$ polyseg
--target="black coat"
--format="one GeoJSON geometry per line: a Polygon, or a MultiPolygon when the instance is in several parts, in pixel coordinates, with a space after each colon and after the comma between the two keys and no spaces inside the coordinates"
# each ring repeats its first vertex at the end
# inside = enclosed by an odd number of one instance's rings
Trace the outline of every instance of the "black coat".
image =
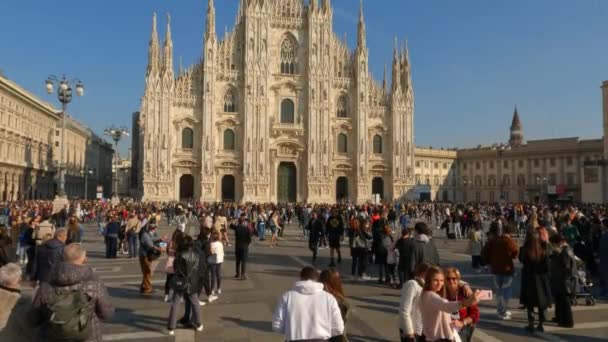
{"type": "Polygon", "coordinates": [[[63,261],[63,251],[65,246],[64,243],[57,239],[52,239],[41,245],[36,247],[36,269],[33,280],[44,282],[48,282],[54,267],[63,261]]]}
{"type": "Polygon", "coordinates": [[[547,248],[545,254],[539,261],[530,260],[522,247],[519,254],[520,261],[523,265],[520,296],[520,303],[528,307],[537,307],[541,309],[547,309],[553,302],[549,272],[550,264],[550,252],[547,248]]]}
{"type": "Polygon", "coordinates": [[[413,238],[409,238],[405,239],[401,238],[396,242],[395,247],[399,253],[399,262],[398,266],[398,270],[405,273],[405,280],[413,279],[413,273],[415,266],[413,258],[414,242],[413,238]]]}
{"type": "Polygon", "coordinates": [[[576,290],[576,284],[577,280],[576,275],[577,270],[573,252],[568,245],[566,245],[557,250],[554,250],[550,258],[550,276],[552,295],[562,295],[573,294],[576,290]]]}
{"type": "Polygon", "coordinates": [[[173,265],[175,271],[174,276],[182,276],[187,278],[189,285],[185,291],[187,294],[198,293],[201,287],[199,272],[199,268],[200,258],[199,254],[195,248],[191,248],[177,254],[174,260],[173,265]]]}
{"type": "Polygon", "coordinates": [[[243,250],[248,249],[251,242],[251,238],[252,232],[249,228],[248,221],[244,221],[244,222],[236,226],[235,231],[235,250],[243,250]]]}
{"type": "Polygon", "coordinates": [[[309,242],[312,243],[318,243],[325,235],[325,231],[324,224],[321,218],[317,217],[317,219],[309,221],[309,242]]]}

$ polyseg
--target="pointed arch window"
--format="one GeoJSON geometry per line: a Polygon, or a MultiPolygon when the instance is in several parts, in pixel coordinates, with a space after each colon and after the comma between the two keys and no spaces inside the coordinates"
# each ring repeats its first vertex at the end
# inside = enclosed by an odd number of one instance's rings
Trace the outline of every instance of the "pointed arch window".
{"type": "Polygon", "coordinates": [[[337,117],[341,118],[345,118],[348,117],[348,112],[347,108],[348,108],[347,100],[345,95],[341,95],[338,99],[337,104],[337,117]]]}
{"type": "Polygon", "coordinates": [[[235,150],[235,134],[233,130],[231,129],[227,129],[224,131],[223,138],[223,144],[224,150],[235,150]]]}
{"type": "Polygon", "coordinates": [[[293,41],[289,38],[285,38],[281,44],[280,53],[280,60],[281,64],[280,65],[282,74],[296,74],[297,72],[296,51],[296,47],[293,41]]]}
{"type": "Polygon", "coordinates": [[[193,131],[191,128],[187,127],[182,130],[182,149],[192,149],[193,147],[193,131]]]}
{"type": "Polygon", "coordinates": [[[295,107],[294,102],[290,99],[284,99],[281,103],[280,123],[286,123],[291,124],[295,123],[295,107]]]}
{"type": "Polygon", "coordinates": [[[383,149],[382,142],[382,137],[379,135],[375,135],[373,138],[373,153],[376,154],[382,154],[383,149]]]}
{"type": "Polygon", "coordinates": [[[338,153],[348,153],[348,138],[346,134],[342,133],[341,132],[338,136],[337,143],[338,153]]]}
{"type": "Polygon", "coordinates": [[[231,113],[233,113],[237,111],[236,100],[234,89],[230,88],[226,92],[224,96],[224,112],[231,113]]]}

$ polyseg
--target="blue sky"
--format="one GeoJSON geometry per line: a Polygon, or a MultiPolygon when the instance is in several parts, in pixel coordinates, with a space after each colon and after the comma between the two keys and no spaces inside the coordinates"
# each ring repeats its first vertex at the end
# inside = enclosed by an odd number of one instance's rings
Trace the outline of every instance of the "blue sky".
{"type": "MultiPolygon", "coordinates": [[[[507,140],[514,104],[518,106],[526,139],[578,136],[586,138],[602,137],[601,93],[599,86],[608,76],[608,1],[596,0],[364,0],[371,66],[375,76],[380,80],[385,62],[390,65],[394,35],[409,42],[416,102],[415,119],[415,139],[417,145],[438,147],[471,146],[507,140]]],[[[56,98],[45,94],[44,81],[48,75],[65,73],[84,80],[87,90],[86,97],[74,99],[69,111],[98,133],[111,124],[130,126],[132,112],[138,110],[143,89],[152,11],[159,12],[159,34],[164,38],[165,12],[171,12],[176,70],[181,56],[186,67],[200,58],[207,0],[123,0],[83,1],[3,0],[0,6],[0,28],[2,32],[0,66],[5,75],[45,100],[57,104],[56,98]]],[[[356,24],[359,0],[331,0],[334,7],[334,29],[341,37],[346,31],[351,49],[356,43],[356,24]]],[[[238,0],[215,0],[217,9],[217,31],[221,34],[234,23],[238,0]]],[[[124,152],[131,141],[124,141],[120,146],[124,152]]]]}

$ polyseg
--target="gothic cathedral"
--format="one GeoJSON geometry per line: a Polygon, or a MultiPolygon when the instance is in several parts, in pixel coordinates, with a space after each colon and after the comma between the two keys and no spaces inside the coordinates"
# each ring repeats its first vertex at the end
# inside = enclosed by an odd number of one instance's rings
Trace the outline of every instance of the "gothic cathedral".
{"type": "Polygon", "coordinates": [[[208,0],[203,56],[200,62],[174,75],[172,42],[169,16],[164,44],[160,44],[154,15],[139,123],[139,177],[143,200],[184,200],[252,202],[291,202],[330,203],[348,201],[360,203],[372,200],[376,194],[385,199],[399,198],[414,187],[413,122],[414,101],[410,62],[407,47],[395,44],[392,65],[392,83],[388,85],[385,66],[384,79],[380,84],[370,74],[365,25],[362,6],[359,15],[357,45],[353,51],[332,30],[333,11],[329,0],[283,0],[241,0],[234,29],[219,39],[216,33],[214,0],[208,0]]]}

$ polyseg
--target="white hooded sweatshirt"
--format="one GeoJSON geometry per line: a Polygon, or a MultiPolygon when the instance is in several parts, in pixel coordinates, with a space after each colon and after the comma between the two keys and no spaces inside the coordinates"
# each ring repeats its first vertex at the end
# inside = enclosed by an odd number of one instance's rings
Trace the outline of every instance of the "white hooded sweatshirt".
{"type": "Polygon", "coordinates": [[[284,334],[286,341],[318,339],[325,340],[343,334],[344,330],[344,324],[338,304],[335,298],[330,294],[323,290],[323,284],[309,280],[296,282],[293,288],[282,295],[274,312],[272,325],[274,331],[284,334]]]}

